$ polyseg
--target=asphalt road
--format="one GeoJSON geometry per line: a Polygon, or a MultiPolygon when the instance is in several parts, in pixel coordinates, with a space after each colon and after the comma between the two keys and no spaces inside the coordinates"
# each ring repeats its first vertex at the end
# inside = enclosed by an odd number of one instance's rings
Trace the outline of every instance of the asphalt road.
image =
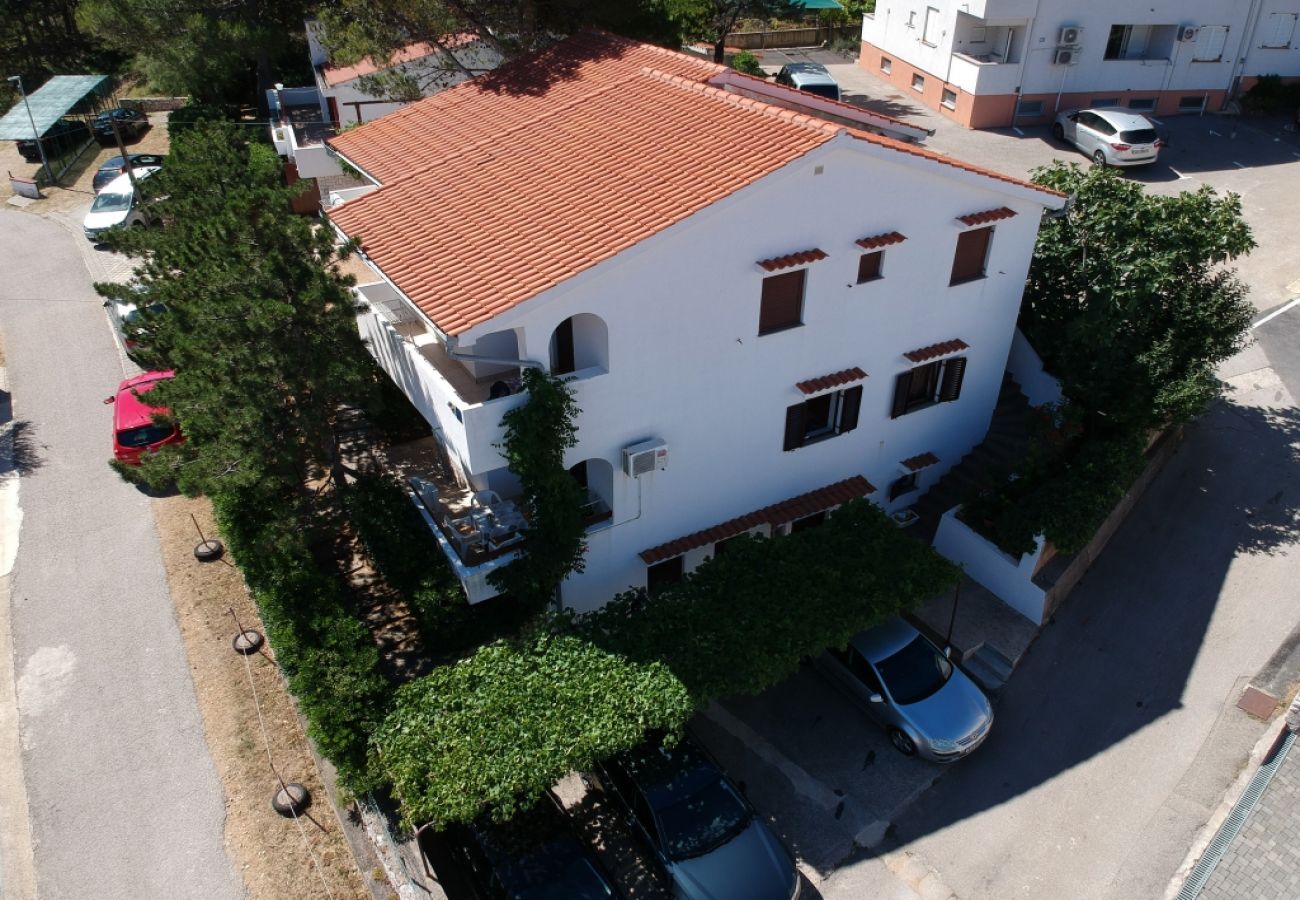
{"type": "Polygon", "coordinates": [[[205,741],[186,658],[174,617],[148,499],[108,469],[111,409],[101,403],[122,377],[122,363],[83,259],[82,237],[35,215],[0,209],[0,258],[5,261],[0,287],[0,329],[6,353],[22,520],[9,594],[0,605],[0,637],[12,636],[12,669],[0,659],[0,691],[0,704],[11,686],[16,694],[20,759],[13,759],[12,707],[0,713],[0,800],[6,803],[0,826],[0,883],[9,898],[24,897],[33,880],[41,898],[203,898],[207,900],[242,897],[245,891],[223,848],[224,798],[205,741]],[[30,831],[12,810],[25,797],[30,815],[30,831]]]}

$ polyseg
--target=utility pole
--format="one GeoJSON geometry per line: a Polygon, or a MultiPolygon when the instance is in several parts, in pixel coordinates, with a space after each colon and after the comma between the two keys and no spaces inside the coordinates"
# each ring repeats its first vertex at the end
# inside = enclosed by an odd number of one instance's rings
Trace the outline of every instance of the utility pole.
{"type": "Polygon", "coordinates": [[[10,76],[6,79],[9,83],[14,84],[23,100],[33,132],[33,138],[37,145],[42,163],[42,167],[48,181],[52,184],[55,179],[49,166],[44,145],[41,136],[37,130],[29,102],[21,81],[21,76],[10,76]]]}
{"type": "Polygon", "coordinates": [[[110,125],[118,148],[122,157],[125,171],[132,186],[133,194],[137,188],[137,185],[129,153],[125,149],[119,129],[117,120],[110,111],[109,116],[110,125]]]}

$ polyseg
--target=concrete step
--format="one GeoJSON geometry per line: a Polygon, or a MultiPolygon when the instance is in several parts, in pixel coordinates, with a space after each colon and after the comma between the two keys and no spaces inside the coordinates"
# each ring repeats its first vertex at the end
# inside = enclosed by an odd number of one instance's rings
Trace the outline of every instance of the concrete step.
{"type": "Polygon", "coordinates": [[[1014,668],[1013,663],[997,649],[986,643],[981,643],[967,653],[962,663],[963,668],[987,693],[996,696],[1008,680],[1014,668]]]}

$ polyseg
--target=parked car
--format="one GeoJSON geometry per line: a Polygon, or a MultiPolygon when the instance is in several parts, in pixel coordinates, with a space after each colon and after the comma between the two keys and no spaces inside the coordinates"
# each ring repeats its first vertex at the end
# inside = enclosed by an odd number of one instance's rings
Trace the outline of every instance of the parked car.
{"type": "MultiPolygon", "coordinates": [[[[83,222],[83,231],[86,238],[97,243],[104,232],[114,228],[127,227],[143,227],[148,223],[136,200],[135,187],[129,174],[123,174],[108,183],[96,197],[83,222]]],[[[159,167],[144,167],[133,172],[137,182],[146,178],[158,171],[159,167]]]]}
{"type": "Polygon", "coordinates": [[[578,837],[558,800],[548,791],[536,804],[505,823],[496,823],[485,817],[469,825],[452,825],[442,834],[448,851],[463,872],[477,900],[608,900],[621,896],[613,886],[608,875],[589,849],[578,837]]]}
{"type": "Polygon", "coordinates": [[[1058,140],[1070,143],[1089,156],[1099,165],[1124,166],[1146,165],[1156,162],[1162,142],[1153,123],[1142,115],[1123,109],[1100,108],[1096,109],[1066,110],[1058,114],[1052,128],[1053,135],[1058,140]]]}
{"type": "MultiPolygon", "coordinates": [[[[123,156],[113,156],[101,164],[94,177],[92,183],[93,190],[98,193],[112,180],[127,172],[123,156]]],[[[141,153],[128,155],[133,168],[137,170],[143,167],[161,167],[166,159],[165,155],[141,153]]]]}
{"type": "Polygon", "coordinates": [[[138,139],[149,126],[148,117],[139,110],[119,107],[99,112],[93,122],[92,126],[96,139],[102,144],[110,145],[116,143],[113,125],[116,123],[118,133],[124,143],[138,139]]]}
{"type": "Polygon", "coordinates": [[[782,67],[775,79],[777,83],[792,87],[802,91],[835,100],[841,100],[840,88],[825,66],[817,63],[803,62],[792,63],[782,67]]]}
{"type": "MultiPolygon", "coordinates": [[[[41,137],[47,156],[53,158],[78,147],[88,141],[91,136],[91,129],[84,121],[73,119],[59,119],[41,137]]],[[[41,153],[35,140],[21,139],[16,142],[19,153],[28,163],[40,163],[41,153]]]]}
{"type": "Polygon", "coordinates": [[[706,751],[687,737],[671,748],[654,739],[631,751],[617,754],[596,767],[587,779],[624,812],[634,832],[647,844],[671,881],[675,897],[684,900],[793,900],[800,895],[802,882],[789,855],[706,751]]]}
{"type": "Polygon", "coordinates": [[[120,383],[115,394],[103,402],[114,405],[112,446],[114,458],[129,465],[139,465],[144,453],[155,452],[165,445],[181,443],[185,440],[176,423],[156,423],[153,416],[168,413],[167,407],[152,407],[142,398],[160,382],[174,377],[174,371],[151,371],[129,378],[120,383]]]}
{"type": "Polygon", "coordinates": [[[142,286],[136,284],[131,287],[136,297],[132,300],[105,299],[103,306],[108,310],[110,319],[122,343],[127,356],[138,362],[138,352],[149,338],[151,323],[158,317],[166,314],[167,308],[163,303],[148,303],[142,286]]]}
{"type": "Polygon", "coordinates": [[[906,621],[897,619],[855,635],[844,650],[829,650],[814,661],[886,730],[894,746],[906,756],[918,755],[935,762],[952,762],[972,752],[988,737],[993,719],[991,704],[979,687],[949,659],[950,651],[940,649],[906,621]]]}

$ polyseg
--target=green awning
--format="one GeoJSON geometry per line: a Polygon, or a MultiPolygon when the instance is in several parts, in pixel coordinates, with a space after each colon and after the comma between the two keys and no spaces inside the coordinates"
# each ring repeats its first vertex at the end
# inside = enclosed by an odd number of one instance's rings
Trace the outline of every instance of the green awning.
{"type": "Polygon", "coordinates": [[[809,10],[835,10],[842,9],[841,5],[835,0],[790,0],[793,4],[809,10]]]}
{"type": "Polygon", "coordinates": [[[62,75],[53,77],[38,89],[27,96],[31,115],[29,119],[27,107],[21,98],[0,120],[0,140],[15,140],[32,139],[32,120],[41,135],[84,99],[93,94],[103,96],[108,93],[109,77],[104,75],[62,75]]]}

